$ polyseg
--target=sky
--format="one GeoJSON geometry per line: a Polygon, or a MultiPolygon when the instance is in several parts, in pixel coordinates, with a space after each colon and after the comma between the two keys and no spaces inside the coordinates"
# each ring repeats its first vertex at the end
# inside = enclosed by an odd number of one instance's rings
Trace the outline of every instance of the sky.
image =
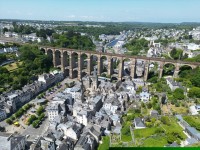
{"type": "Polygon", "coordinates": [[[200,22],[200,0],[0,0],[0,19],[15,19],[38,20],[45,20],[68,21],[81,21],[120,22],[154,22],[169,23],[192,22],[200,22]]]}

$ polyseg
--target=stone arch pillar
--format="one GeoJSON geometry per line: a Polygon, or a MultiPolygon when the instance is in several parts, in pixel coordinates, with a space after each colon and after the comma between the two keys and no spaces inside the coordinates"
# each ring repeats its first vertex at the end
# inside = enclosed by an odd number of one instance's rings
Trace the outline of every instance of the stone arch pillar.
{"type": "Polygon", "coordinates": [[[135,72],[136,64],[135,66],[136,62],[136,59],[131,59],[131,72],[130,76],[131,76],[133,80],[135,76],[135,72]]]}
{"type": "Polygon", "coordinates": [[[81,53],[78,53],[78,79],[80,80],[82,77],[82,69],[83,63],[82,65],[83,61],[82,63],[81,53]]]}
{"type": "Polygon", "coordinates": [[[118,71],[118,80],[122,80],[123,75],[123,71],[124,65],[123,57],[118,58],[120,61],[118,71]]]}
{"type": "Polygon", "coordinates": [[[144,74],[144,81],[147,81],[148,80],[149,66],[149,61],[148,59],[145,63],[144,74]]]}
{"type": "Polygon", "coordinates": [[[96,56],[98,57],[98,70],[97,74],[100,76],[102,72],[103,62],[101,58],[101,55],[96,56]]]}
{"type": "Polygon", "coordinates": [[[61,58],[61,69],[64,73],[65,68],[64,59],[63,51],[61,49],[60,53],[62,54],[60,54],[61,56],[60,60],[61,58]]]}
{"type": "Polygon", "coordinates": [[[92,57],[89,53],[87,56],[87,60],[86,58],[87,62],[87,71],[88,75],[91,75],[92,67],[92,58],[90,57],[92,57]]]}
{"type": "Polygon", "coordinates": [[[56,57],[55,50],[52,50],[53,60],[53,64],[55,68],[56,66],[56,57]]]}
{"type": "Polygon", "coordinates": [[[73,61],[74,57],[73,59],[72,54],[71,52],[69,55],[69,76],[72,80],[73,76],[73,67],[74,69],[73,61]]]}
{"type": "Polygon", "coordinates": [[[173,76],[175,78],[179,77],[178,76],[179,71],[180,67],[178,62],[175,66],[175,68],[173,76]]]}
{"type": "Polygon", "coordinates": [[[159,78],[162,78],[163,72],[164,63],[163,62],[159,62],[159,78]]]}
{"type": "Polygon", "coordinates": [[[108,66],[108,76],[110,76],[110,78],[113,72],[113,60],[111,56],[109,56],[108,58],[107,56],[108,66]]]}

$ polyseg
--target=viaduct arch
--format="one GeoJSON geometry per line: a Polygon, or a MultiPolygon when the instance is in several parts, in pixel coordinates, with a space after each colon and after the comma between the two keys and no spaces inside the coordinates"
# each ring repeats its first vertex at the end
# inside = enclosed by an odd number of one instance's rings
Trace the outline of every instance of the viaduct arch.
{"type": "Polygon", "coordinates": [[[101,58],[106,58],[107,64],[106,66],[107,70],[107,75],[112,77],[114,68],[113,66],[113,62],[114,58],[119,60],[118,69],[118,79],[121,80],[124,75],[123,73],[124,71],[124,60],[130,60],[130,65],[129,63],[130,71],[130,75],[133,79],[134,78],[136,73],[136,62],[141,59],[144,63],[144,73],[143,77],[145,82],[148,78],[149,68],[150,63],[157,63],[158,65],[158,71],[159,77],[160,79],[163,75],[163,67],[167,64],[171,64],[175,66],[173,77],[177,77],[181,67],[184,66],[188,66],[192,68],[193,69],[199,66],[200,66],[200,63],[194,62],[188,62],[172,60],[168,60],[160,58],[149,58],[141,56],[131,56],[119,54],[105,53],[90,51],[84,51],[72,49],[68,49],[49,47],[40,47],[41,52],[42,50],[47,55],[49,55],[54,58],[52,58],[54,67],[60,67],[63,72],[68,72],[70,78],[72,78],[76,77],[81,80],[83,73],[83,69],[87,71],[84,71],[90,76],[94,66],[96,66],[97,67],[98,75],[101,75],[102,72],[104,67],[103,59],[101,58]],[[74,72],[78,72],[76,76],[74,72]]]}

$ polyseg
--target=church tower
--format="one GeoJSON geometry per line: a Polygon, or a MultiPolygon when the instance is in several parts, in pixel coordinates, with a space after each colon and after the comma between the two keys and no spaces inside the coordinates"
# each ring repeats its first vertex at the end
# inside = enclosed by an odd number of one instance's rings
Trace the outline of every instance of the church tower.
{"type": "Polygon", "coordinates": [[[92,81],[92,82],[91,86],[92,90],[97,90],[98,86],[98,77],[96,68],[94,68],[94,72],[92,78],[91,77],[92,81]]]}

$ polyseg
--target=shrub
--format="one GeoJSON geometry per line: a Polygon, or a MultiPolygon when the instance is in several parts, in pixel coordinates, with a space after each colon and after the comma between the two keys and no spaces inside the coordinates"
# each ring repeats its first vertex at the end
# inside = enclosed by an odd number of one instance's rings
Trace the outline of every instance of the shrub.
{"type": "Polygon", "coordinates": [[[180,104],[178,102],[174,105],[177,107],[180,107],[180,104]]]}
{"type": "Polygon", "coordinates": [[[8,118],[7,120],[6,118],[6,123],[10,125],[12,124],[12,120],[8,118]]]}

